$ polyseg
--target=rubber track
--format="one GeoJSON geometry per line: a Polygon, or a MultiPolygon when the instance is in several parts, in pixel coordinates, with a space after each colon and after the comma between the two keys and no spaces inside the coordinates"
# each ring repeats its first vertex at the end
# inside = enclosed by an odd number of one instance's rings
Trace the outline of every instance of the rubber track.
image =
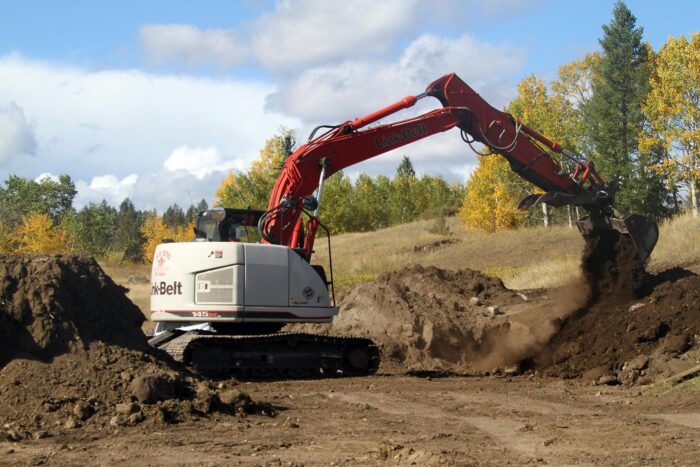
{"type": "Polygon", "coordinates": [[[234,374],[238,376],[255,378],[296,377],[361,376],[377,373],[380,361],[380,350],[371,339],[355,337],[327,336],[303,333],[279,333],[249,336],[224,335],[205,333],[194,331],[183,334],[157,346],[170,354],[174,359],[190,365],[197,371],[211,375],[234,374]],[[359,368],[351,364],[353,352],[367,358],[367,362],[359,368]]]}

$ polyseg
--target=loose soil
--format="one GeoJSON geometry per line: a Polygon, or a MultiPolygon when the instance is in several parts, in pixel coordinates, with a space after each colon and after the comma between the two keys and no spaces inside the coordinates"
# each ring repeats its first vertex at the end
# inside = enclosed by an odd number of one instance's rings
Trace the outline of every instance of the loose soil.
{"type": "Polygon", "coordinates": [[[222,381],[214,385],[180,368],[166,355],[151,348],[140,328],[144,318],[139,309],[128,300],[125,289],[112,281],[90,257],[67,255],[1,255],[0,260],[0,402],[0,422],[10,439],[52,435],[85,425],[101,429],[110,426],[169,423],[221,413],[275,412],[262,404],[256,404],[246,394],[233,392],[236,381],[222,381]]]}
{"type": "Polygon", "coordinates": [[[696,392],[675,391],[660,395],[643,393],[635,387],[595,386],[584,382],[540,377],[466,377],[424,378],[383,372],[373,377],[245,383],[241,387],[273,403],[280,413],[276,418],[255,416],[221,419],[192,419],[173,425],[94,428],[67,430],[49,438],[16,443],[0,442],[0,465],[218,465],[284,466],[531,465],[693,465],[700,456],[700,405],[696,392]]]}

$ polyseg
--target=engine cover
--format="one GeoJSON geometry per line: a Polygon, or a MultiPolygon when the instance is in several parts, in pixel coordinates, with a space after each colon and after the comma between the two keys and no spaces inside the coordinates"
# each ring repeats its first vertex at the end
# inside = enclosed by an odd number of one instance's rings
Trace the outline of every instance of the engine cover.
{"type": "Polygon", "coordinates": [[[151,272],[151,320],[158,321],[214,322],[329,322],[339,311],[331,302],[327,285],[317,272],[297,253],[285,246],[232,242],[188,242],[160,244],[156,249],[151,272]]]}

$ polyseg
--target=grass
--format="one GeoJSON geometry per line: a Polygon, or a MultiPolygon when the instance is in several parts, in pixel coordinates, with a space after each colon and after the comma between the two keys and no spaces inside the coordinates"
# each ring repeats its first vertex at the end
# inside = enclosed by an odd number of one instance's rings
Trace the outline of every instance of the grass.
{"type": "MultiPolygon", "coordinates": [[[[383,273],[414,264],[432,265],[447,269],[469,268],[483,271],[504,280],[509,287],[524,288],[557,285],[576,272],[576,259],[583,245],[583,240],[574,229],[558,226],[547,229],[541,228],[527,228],[511,231],[488,234],[470,231],[462,227],[456,218],[449,218],[448,223],[451,234],[431,233],[433,221],[419,221],[392,227],[375,232],[347,234],[334,237],[332,245],[335,278],[339,287],[362,280],[372,279],[383,273]],[[453,243],[431,247],[429,246],[442,240],[449,240],[453,243]],[[533,274],[537,275],[537,280],[528,280],[527,276],[533,274]],[[551,264],[547,267],[541,267],[542,262],[551,264]],[[416,252],[415,247],[424,247],[416,252]]],[[[316,262],[327,265],[327,250],[325,240],[317,241],[316,262]]]]}
{"type": "Polygon", "coordinates": [[[647,390],[645,391],[647,394],[660,396],[665,395],[673,394],[677,391],[700,391],[700,375],[683,381],[679,383],[668,383],[649,386],[647,390]]]}
{"type": "MultiPolygon", "coordinates": [[[[383,273],[414,264],[433,265],[448,269],[471,268],[502,279],[509,288],[517,289],[553,287],[564,284],[579,275],[579,259],[585,242],[577,230],[565,226],[521,228],[517,230],[488,234],[469,231],[462,226],[456,218],[447,219],[450,234],[432,234],[433,221],[418,221],[373,232],[346,234],[334,237],[332,245],[335,279],[338,287],[364,280],[372,279],[383,273]],[[449,238],[453,243],[417,252],[413,248],[427,245],[449,238]]],[[[678,265],[700,272],[700,218],[683,215],[660,224],[660,237],[647,269],[653,272],[678,265]]],[[[327,249],[325,239],[318,239],[315,262],[327,265],[327,249]]]]}
{"type": "Polygon", "coordinates": [[[660,237],[651,259],[650,266],[653,270],[657,270],[678,265],[692,268],[697,267],[700,262],[700,217],[694,219],[691,215],[686,214],[664,222],[660,226],[660,237]]]}

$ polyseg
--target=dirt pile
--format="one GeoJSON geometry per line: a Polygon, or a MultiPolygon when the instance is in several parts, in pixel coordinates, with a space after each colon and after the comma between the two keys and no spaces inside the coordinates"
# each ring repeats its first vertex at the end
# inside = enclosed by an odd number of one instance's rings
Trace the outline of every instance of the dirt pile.
{"type": "Polygon", "coordinates": [[[406,370],[437,371],[441,370],[462,371],[472,369],[475,362],[489,352],[495,343],[486,337],[492,328],[495,316],[500,315],[506,306],[523,303],[530,297],[507,289],[500,280],[472,270],[447,271],[434,267],[414,266],[383,275],[376,280],[352,285],[339,294],[340,313],[332,324],[331,333],[368,336],[379,344],[383,351],[383,361],[398,364],[406,370]]]}
{"type": "Polygon", "coordinates": [[[44,360],[48,360],[64,353],[87,349],[90,343],[98,340],[106,344],[145,351],[148,345],[140,327],[144,320],[143,313],[125,296],[125,289],[113,283],[92,258],[77,256],[13,255],[0,255],[0,368],[13,357],[22,356],[44,360]]]}
{"type": "Polygon", "coordinates": [[[639,296],[630,300],[621,300],[619,295],[604,296],[566,320],[549,344],[549,351],[539,358],[538,364],[547,375],[561,377],[576,377],[583,376],[588,379],[604,378],[609,383],[648,383],[660,376],[668,376],[686,366],[676,358],[692,348],[697,342],[700,331],[700,277],[678,267],[645,279],[643,287],[638,292],[639,296]]]}
{"type": "Polygon", "coordinates": [[[646,274],[642,264],[637,260],[636,251],[630,238],[611,231],[588,239],[582,262],[582,270],[589,292],[585,305],[560,323],[560,329],[550,341],[545,352],[535,358],[535,366],[543,370],[546,375],[561,377],[583,377],[612,384],[623,383],[629,384],[650,382],[657,376],[668,375],[682,366],[674,359],[694,346],[700,331],[700,278],[688,271],[678,268],[665,271],[657,275],[646,274]]]}
{"type": "Polygon", "coordinates": [[[235,413],[274,413],[271,407],[255,403],[244,393],[231,394],[235,381],[224,382],[215,387],[178,367],[165,355],[150,348],[140,327],[144,319],[140,311],[125,295],[126,289],[115,284],[91,257],[69,255],[0,255],[0,423],[8,439],[16,440],[32,436],[40,438],[87,425],[102,429],[145,423],[175,422],[193,417],[208,416],[214,412],[235,413]]]}
{"type": "Polygon", "coordinates": [[[330,333],[367,336],[379,344],[383,351],[383,362],[396,365],[403,371],[518,372],[533,369],[550,376],[600,378],[611,383],[641,383],[682,370],[694,363],[691,353],[682,355],[697,343],[700,330],[700,278],[682,269],[669,270],[655,276],[646,274],[630,239],[615,232],[606,232],[589,240],[582,259],[583,281],[552,290],[518,292],[507,289],[501,281],[472,270],[448,271],[433,267],[415,266],[381,276],[376,280],[353,285],[340,292],[339,304],[341,311],[330,328],[330,333]]]}

